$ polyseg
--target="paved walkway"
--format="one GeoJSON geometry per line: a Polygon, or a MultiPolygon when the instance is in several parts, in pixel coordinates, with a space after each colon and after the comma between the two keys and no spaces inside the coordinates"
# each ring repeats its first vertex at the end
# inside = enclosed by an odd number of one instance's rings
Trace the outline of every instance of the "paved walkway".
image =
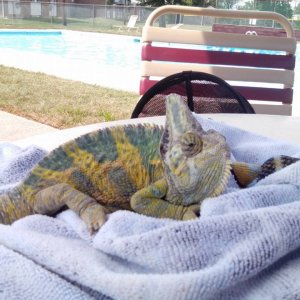
{"type": "Polygon", "coordinates": [[[13,141],[36,135],[41,134],[52,131],[59,131],[59,130],[49,126],[33,121],[11,114],[0,110],[0,141],[13,141]]]}

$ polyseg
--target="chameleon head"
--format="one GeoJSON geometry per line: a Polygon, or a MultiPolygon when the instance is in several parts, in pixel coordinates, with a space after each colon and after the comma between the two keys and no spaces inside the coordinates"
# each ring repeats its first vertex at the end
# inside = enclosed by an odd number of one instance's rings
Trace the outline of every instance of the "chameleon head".
{"type": "Polygon", "coordinates": [[[173,204],[190,205],[195,203],[199,203],[206,198],[216,196],[223,192],[227,183],[230,173],[230,151],[225,139],[222,135],[213,130],[204,131],[201,125],[195,118],[183,100],[177,94],[170,94],[166,100],[166,124],[164,132],[161,139],[160,148],[161,157],[163,162],[165,175],[168,182],[168,187],[167,200],[173,204]]]}

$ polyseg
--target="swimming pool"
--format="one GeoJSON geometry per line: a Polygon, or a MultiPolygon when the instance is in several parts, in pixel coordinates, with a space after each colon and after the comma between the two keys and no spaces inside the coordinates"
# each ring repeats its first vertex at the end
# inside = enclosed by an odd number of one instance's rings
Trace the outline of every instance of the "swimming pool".
{"type": "Polygon", "coordinates": [[[104,86],[134,91],[138,91],[139,82],[141,43],[133,37],[116,35],[93,33],[66,31],[35,31],[15,30],[9,31],[5,31],[0,31],[0,63],[5,65],[14,66],[28,70],[43,72],[52,75],[94,84],[100,84],[104,86]]]}
{"type": "Polygon", "coordinates": [[[61,57],[77,60],[93,61],[95,63],[103,63],[109,65],[115,65],[123,67],[127,67],[133,64],[135,66],[139,65],[140,57],[135,54],[140,53],[140,44],[135,42],[134,38],[121,36],[116,37],[109,35],[100,35],[95,38],[95,36],[90,34],[85,34],[56,31],[40,32],[35,32],[17,31],[9,32],[0,32],[0,47],[28,52],[35,52],[47,55],[58,55],[61,57]]]}

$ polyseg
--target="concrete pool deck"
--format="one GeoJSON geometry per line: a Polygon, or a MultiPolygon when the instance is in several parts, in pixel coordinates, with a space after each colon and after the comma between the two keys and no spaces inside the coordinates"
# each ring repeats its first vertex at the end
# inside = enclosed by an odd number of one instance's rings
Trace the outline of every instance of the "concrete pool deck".
{"type": "Polygon", "coordinates": [[[50,126],[21,117],[5,112],[0,110],[0,142],[7,141],[9,142],[45,133],[55,131],[59,131],[59,129],[54,128],[50,126]]]}

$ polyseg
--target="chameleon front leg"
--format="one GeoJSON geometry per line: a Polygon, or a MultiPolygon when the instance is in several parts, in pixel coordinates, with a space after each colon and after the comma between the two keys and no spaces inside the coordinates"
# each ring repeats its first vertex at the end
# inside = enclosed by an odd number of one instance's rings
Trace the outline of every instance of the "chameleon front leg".
{"type": "Polygon", "coordinates": [[[162,198],[166,197],[168,187],[166,179],[161,179],[150,185],[136,192],[131,198],[130,204],[132,209],[136,212],[146,215],[155,217],[164,218],[169,218],[179,220],[187,220],[196,218],[197,216],[194,209],[187,206],[177,205],[172,204],[162,198]]]}
{"type": "Polygon", "coordinates": [[[94,199],[87,195],[75,189],[69,185],[65,183],[60,183],[44,189],[40,191],[36,194],[34,206],[34,212],[42,214],[53,214],[60,210],[65,205],[78,214],[82,219],[88,227],[91,233],[92,232],[99,229],[103,225],[106,220],[106,215],[108,211],[94,199]]]}

